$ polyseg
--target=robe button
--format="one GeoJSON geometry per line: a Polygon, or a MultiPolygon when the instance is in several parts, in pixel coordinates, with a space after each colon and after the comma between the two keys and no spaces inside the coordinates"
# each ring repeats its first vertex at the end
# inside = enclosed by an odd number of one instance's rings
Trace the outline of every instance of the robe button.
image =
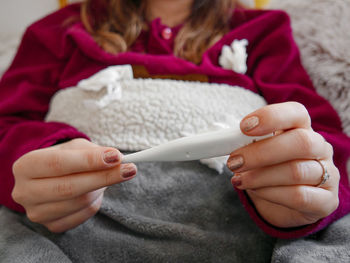
{"type": "Polygon", "coordinates": [[[166,40],[169,40],[172,36],[172,32],[171,28],[167,28],[169,27],[165,28],[164,28],[161,33],[162,38],[166,40]]]}

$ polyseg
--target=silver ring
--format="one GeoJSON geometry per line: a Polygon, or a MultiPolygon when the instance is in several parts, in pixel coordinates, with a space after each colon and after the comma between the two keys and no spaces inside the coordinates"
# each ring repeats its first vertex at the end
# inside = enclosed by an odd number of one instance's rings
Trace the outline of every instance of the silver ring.
{"type": "Polygon", "coordinates": [[[322,171],[321,182],[315,187],[319,187],[324,184],[325,184],[325,183],[329,178],[330,176],[326,168],[323,163],[319,160],[316,159],[315,161],[316,161],[321,165],[323,172],[322,171]]]}

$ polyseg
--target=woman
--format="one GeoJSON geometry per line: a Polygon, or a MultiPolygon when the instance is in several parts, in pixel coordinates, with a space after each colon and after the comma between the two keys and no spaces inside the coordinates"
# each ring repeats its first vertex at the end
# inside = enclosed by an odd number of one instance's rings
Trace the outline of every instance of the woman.
{"type": "MultiPolygon", "coordinates": [[[[289,19],[283,12],[245,10],[237,7],[235,1],[159,0],[135,1],[89,0],[80,5],[72,5],[41,20],[28,29],[12,65],[2,79],[0,86],[0,109],[2,133],[0,142],[3,172],[1,176],[1,203],[14,210],[25,212],[30,220],[42,224],[53,232],[63,232],[79,226],[98,212],[107,186],[130,181],[110,193],[119,205],[129,207],[130,216],[139,213],[155,224],[152,218],[186,225],[195,222],[201,229],[209,231],[213,224],[222,224],[212,219],[213,214],[222,214],[232,225],[233,211],[228,212],[232,198],[224,199],[228,185],[202,168],[192,168],[200,174],[196,179],[179,177],[180,182],[170,184],[165,190],[175,195],[177,189],[185,190],[187,203],[173,205],[170,200],[144,210],[141,205],[147,206],[147,200],[130,197],[134,192],[151,199],[166,188],[137,191],[146,178],[138,178],[135,164],[121,164],[122,156],[117,149],[93,144],[86,135],[65,123],[43,122],[51,98],[57,91],[71,86],[110,65],[141,65],[148,75],[205,76],[210,83],[221,83],[240,86],[263,96],[269,105],[248,114],[240,123],[242,132],[248,135],[263,135],[274,133],[271,138],[248,145],[232,152],[226,166],[235,173],[231,181],[245,207],[257,225],[270,235],[283,238],[301,237],[316,232],[348,213],[350,208],[345,199],[349,193],[346,165],[350,152],[350,139],[342,133],[340,120],[328,102],[317,95],[300,62],[299,53],[292,37],[289,19]],[[243,74],[222,68],[218,62],[222,47],[236,39],[248,39],[247,73],[243,74]],[[220,197],[211,199],[196,195],[196,188],[209,192],[204,183],[223,193],[220,197]],[[209,206],[207,219],[199,222],[193,214],[205,205],[209,206]],[[81,12],[81,22],[71,20],[81,12]],[[198,205],[190,204],[192,199],[198,205]]],[[[152,178],[149,168],[140,166],[138,172],[147,174],[158,187],[163,187],[165,174],[152,178]]],[[[176,164],[169,169],[168,183],[177,166],[184,165],[184,174],[192,172],[186,164],[176,164]]],[[[141,231],[143,235],[150,230],[145,220],[141,231]]],[[[219,233],[230,226],[222,225],[213,227],[219,233]]]]}

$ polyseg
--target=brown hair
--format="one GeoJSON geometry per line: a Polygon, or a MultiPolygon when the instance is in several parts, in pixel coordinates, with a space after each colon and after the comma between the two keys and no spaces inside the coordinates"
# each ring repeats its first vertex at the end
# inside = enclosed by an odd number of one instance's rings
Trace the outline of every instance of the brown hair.
{"type": "MultiPolygon", "coordinates": [[[[87,31],[93,36],[95,40],[105,51],[116,54],[127,50],[135,41],[138,37],[142,29],[146,29],[146,25],[144,16],[145,10],[145,0],[85,0],[82,5],[81,12],[81,19],[87,31]]],[[[194,0],[190,15],[177,35],[175,39],[174,54],[179,57],[197,64],[201,62],[202,54],[228,31],[233,8],[235,7],[237,0],[194,0]]]]}

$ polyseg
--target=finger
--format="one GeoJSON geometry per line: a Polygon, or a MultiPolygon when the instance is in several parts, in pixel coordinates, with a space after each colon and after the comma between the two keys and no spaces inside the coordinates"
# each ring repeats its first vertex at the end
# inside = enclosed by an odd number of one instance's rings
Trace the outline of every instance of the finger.
{"type": "Polygon", "coordinates": [[[59,177],[39,179],[32,180],[27,184],[34,184],[27,187],[28,191],[34,191],[31,193],[27,193],[28,201],[35,204],[39,204],[67,200],[75,198],[89,192],[111,185],[123,182],[131,179],[137,174],[137,169],[135,165],[131,163],[126,164],[122,164],[110,169],[93,172],[88,172],[59,177]]]}
{"type": "Polygon", "coordinates": [[[56,233],[60,233],[74,228],[83,223],[93,216],[97,213],[102,203],[103,198],[102,194],[98,199],[94,201],[91,205],[75,213],[63,218],[44,224],[50,231],[56,233]]]}
{"type": "Polygon", "coordinates": [[[32,222],[41,223],[50,222],[67,216],[75,213],[87,207],[88,207],[102,195],[103,195],[105,188],[103,188],[83,195],[73,199],[56,202],[40,204],[32,208],[26,209],[27,216],[32,222]]]}
{"type": "Polygon", "coordinates": [[[100,146],[86,139],[82,138],[77,138],[61,143],[59,143],[53,146],[48,148],[49,149],[57,149],[55,148],[70,150],[76,149],[77,150],[95,147],[100,147],[100,146]]]}
{"type": "MultiPolygon", "coordinates": [[[[266,187],[277,186],[300,185],[305,185],[316,186],[322,181],[323,169],[319,162],[315,160],[294,160],[296,161],[287,162],[272,166],[265,167],[247,171],[242,173],[235,173],[231,181],[233,185],[240,189],[254,189],[266,187]]],[[[326,189],[331,184],[335,183],[332,177],[321,186],[326,189]]]]}
{"type": "Polygon", "coordinates": [[[313,215],[308,213],[306,214],[287,207],[270,202],[258,197],[252,193],[249,193],[249,197],[251,198],[254,203],[257,210],[262,217],[268,222],[273,225],[277,227],[286,228],[295,227],[314,223],[320,219],[320,215],[313,215]]]}
{"type": "Polygon", "coordinates": [[[68,174],[107,169],[119,164],[121,161],[121,154],[117,149],[105,147],[98,147],[94,148],[91,148],[79,150],[48,150],[43,153],[43,151],[34,151],[26,156],[24,160],[20,163],[23,165],[30,164],[31,169],[22,169],[22,175],[34,178],[42,178],[60,176],[68,174]]]}
{"type": "Polygon", "coordinates": [[[338,206],[339,202],[338,197],[338,193],[329,191],[322,188],[309,186],[279,186],[275,187],[271,187],[261,188],[254,190],[247,190],[251,193],[265,200],[276,204],[281,205],[300,212],[305,213],[316,215],[323,217],[327,216],[335,210],[338,206]]]}
{"type": "Polygon", "coordinates": [[[278,135],[250,144],[231,153],[227,163],[228,168],[236,172],[240,172],[261,167],[274,165],[292,160],[305,159],[326,159],[332,156],[333,151],[331,146],[325,142],[323,137],[319,134],[311,130],[301,129],[293,129],[278,135]]]}
{"type": "Polygon", "coordinates": [[[259,109],[248,115],[242,120],[240,125],[242,132],[248,135],[252,135],[256,136],[268,134],[277,131],[284,130],[288,130],[294,128],[304,128],[309,129],[311,126],[311,121],[308,112],[305,107],[301,104],[296,102],[287,102],[283,103],[275,104],[268,105],[259,109]]]}

